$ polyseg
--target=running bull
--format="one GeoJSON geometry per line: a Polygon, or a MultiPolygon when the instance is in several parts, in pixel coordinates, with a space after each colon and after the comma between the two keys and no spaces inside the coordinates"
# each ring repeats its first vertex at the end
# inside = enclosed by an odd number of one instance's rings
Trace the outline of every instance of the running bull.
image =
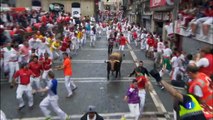
{"type": "Polygon", "coordinates": [[[112,73],[112,75],[115,70],[116,74],[115,78],[117,79],[119,73],[119,76],[121,76],[120,71],[122,61],[122,57],[121,53],[117,52],[113,52],[109,57],[110,58],[106,61],[107,65],[107,79],[109,79],[110,70],[112,73]]]}

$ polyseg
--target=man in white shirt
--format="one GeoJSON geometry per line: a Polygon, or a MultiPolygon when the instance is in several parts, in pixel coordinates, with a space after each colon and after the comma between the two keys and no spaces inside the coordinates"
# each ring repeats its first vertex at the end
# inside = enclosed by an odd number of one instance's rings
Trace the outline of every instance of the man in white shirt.
{"type": "Polygon", "coordinates": [[[141,50],[142,50],[146,48],[145,43],[146,37],[146,33],[143,31],[140,36],[141,42],[141,50]]]}
{"type": "Polygon", "coordinates": [[[171,74],[171,78],[172,80],[176,80],[177,75],[179,70],[179,62],[177,52],[175,52],[174,51],[173,56],[171,60],[172,70],[171,74]]]}
{"type": "Polygon", "coordinates": [[[161,38],[157,44],[157,51],[155,59],[155,63],[159,66],[161,63],[162,65],[162,57],[163,51],[165,48],[165,46],[163,42],[162,43],[162,39],[161,38]]]}
{"type": "Polygon", "coordinates": [[[33,48],[37,50],[39,47],[39,41],[36,37],[36,35],[32,35],[34,36],[30,39],[29,38],[29,42],[28,40],[30,48],[33,48]]]}
{"type": "Polygon", "coordinates": [[[165,45],[165,49],[163,49],[163,65],[166,65],[166,69],[170,71],[171,69],[170,58],[172,54],[172,50],[167,46],[169,45],[165,45]]]}
{"type": "Polygon", "coordinates": [[[2,49],[3,54],[4,58],[4,72],[9,72],[9,83],[13,82],[12,81],[12,78],[14,73],[19,70],[18,57],[18,53],[15,49],[11,47],[11,43],[7,43],[7,46],[2,49]]]}
{"type": "Polygon", "coordinates": [[[213,54],[211,54],[211,48],[207,47],[201,49],[199,54],[196,59],[196,64],[199,69],[199,72],[202,72],[209,76],[213,75],[213,54]]]}

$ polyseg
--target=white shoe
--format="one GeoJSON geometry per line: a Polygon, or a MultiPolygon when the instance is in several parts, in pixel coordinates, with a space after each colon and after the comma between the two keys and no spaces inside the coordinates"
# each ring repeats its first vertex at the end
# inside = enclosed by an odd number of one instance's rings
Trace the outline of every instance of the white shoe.
{"type": "Polygon", "coordinates": [[[66,97],[66,98],[70,98],[73,94],[74,93],[69,93],[66,97]]]}

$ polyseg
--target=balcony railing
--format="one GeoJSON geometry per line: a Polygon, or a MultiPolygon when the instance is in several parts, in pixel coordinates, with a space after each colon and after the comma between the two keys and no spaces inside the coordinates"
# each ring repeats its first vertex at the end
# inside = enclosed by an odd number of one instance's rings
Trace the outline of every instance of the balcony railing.
{"type": "MultiPolygon", "coordinates": [[[[211,44],[213,44],[213,25],[211,25],[209,29],[209,33],[208,36],[205,36],[203,35],[202,24],[198,24],[197,26],[197,30],[196,31],[195,37],[192,37],[195,39],[199,41],[205,42],[211,44]]],[[[188,29],[183,27],[181,23],[181,21],[177,21],[179,20],[175,21],[175,27],[174,32],[177,34],[184,36],[189,37],[191,33],[189,27],[188,29]]]]}

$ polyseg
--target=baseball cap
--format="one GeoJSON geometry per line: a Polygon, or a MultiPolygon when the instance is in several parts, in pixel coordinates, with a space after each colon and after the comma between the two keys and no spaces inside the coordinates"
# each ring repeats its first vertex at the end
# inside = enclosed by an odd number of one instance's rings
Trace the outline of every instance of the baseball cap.
{"type": "Polygon", "coordinates": [[[87,111],[88,113],[95,112],[97,112],[95,110],[95,106],[91,105],[89,105],[87,111]]]}

